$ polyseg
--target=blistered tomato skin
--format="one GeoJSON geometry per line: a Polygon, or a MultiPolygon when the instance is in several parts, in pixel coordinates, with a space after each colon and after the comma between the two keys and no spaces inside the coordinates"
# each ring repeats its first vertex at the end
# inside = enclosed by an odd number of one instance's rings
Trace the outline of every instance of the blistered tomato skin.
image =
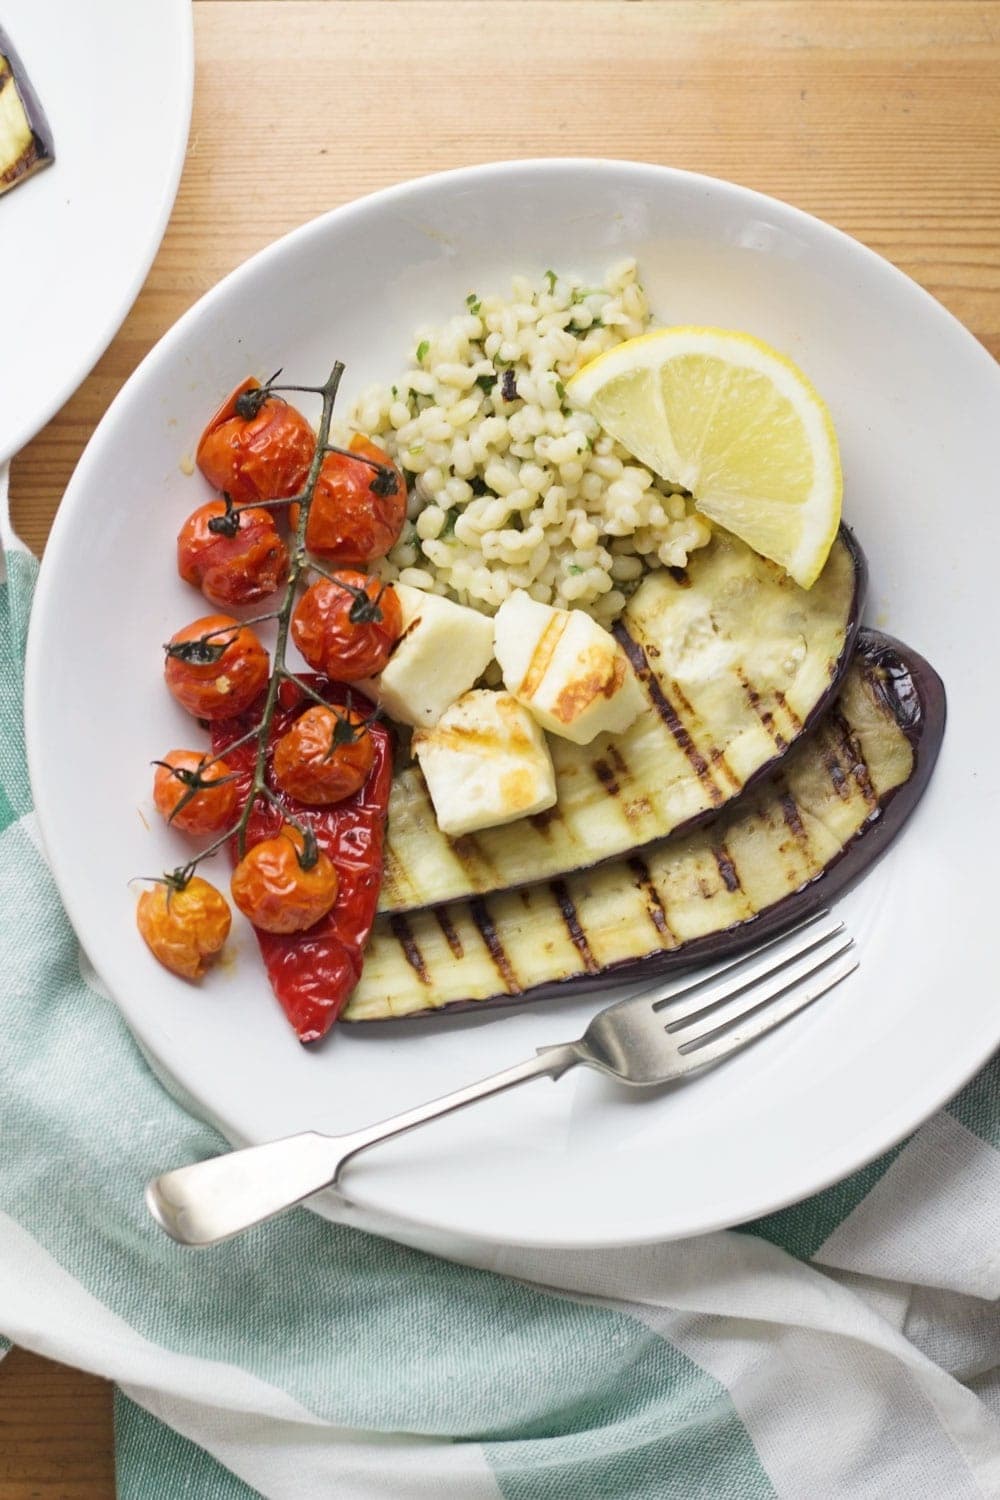
{"type": "Polygon", "coordinates": [[[384,668],[401,633],[402,623],[400,604],[395,589],[375,577],[351,570],[338,570],[339,582],[323,579],[311,585],[299,600],[292,617],[291,634],[296,646],[310,666],[336,681],[352,682],[376,675],[384,668]]]}
{"type": "Polygon", "coordinates": [[[178,702],[193,716],[210,721],[243,713],[265,688],[271,671],[268,653],[252,629],[227,615],[215,614],[200,618],[176,633],[168,644],[164,673],[167,687],[178,702]]]}
{"type": "Polygon", "coordinates": [[[223,948],[231,927],[231,911],[225,897],[210,883],[198,876],[192,876],[181,890],[159,883],[139,896],[136,913],[137,927],[145,942],[159,962],[172,972],[190,981],[199,981],[223,948]]]}
{"type": "Polygon", "coordinates": [[[303,859],[307,858],[305,841],[298,829],[286,824],[277,836],[256,844],[237,864],[231,879],[231,892],[236,906],[255,926],[269,933],[288,934],[307,930],[328,913],[336,902],[339,878],[332,863],[321,850],[315,849],[313,862],[303,869],[303,859]]]}
{"type": "MultiPolygon", "coordinates": [[[[305,933],[275,934],[256,928],[256,935],[274,992],[294,1032],[303,1043],[314,1043],[330,1031],[360,976],[365,948],[375,919],[382,876],[384,839],[392,775],[392,738],[386,726],[374,720],[367,731],[374,746],[374,763],[363,785],[352,796],[333,806],[312,808],[294,802],[296,817],[307,823],[338,873],[337,901],[326,915],[305,933]]],[[[241,806],[254,785],[257,745],[242,738],[253,726],[252,714],[212,725],[212,748],[234,767],[241,806]]],[[[285,821],[278,806],[260,798],[252,806],[247,826],[247,847],[278,835],[285,821]]],[[[269,736],[271,747],[284,736],[300,716],[306,695],[293,683],[285,681],[269,736]]],[[[305,674],[305,684],[343,712],[348,690],[320,676],[305,674]]]]}
{"type": "Polygon", "coordinates": [[[271,395],[249,406],[258,408],[249,416],[240,413],[240,398],[260,389],[260,382],[250,377],[238,386],[211,419],[201,437],[195,456],[199,468],[213,487],[239,505],[294,496],[303,488],[315,451],[316,435],[304,416],[279,396],[271,395]]]}
{"type": "Polygon", "coordinates": [[[374,744],[363,716],[353,710],[341,709],[336,711],[316,705],[305,710],[274,746],[273,771],[276,782],[282,790],[307,805],[322,806],[340,802],[358,790],[365,782],[374,761],[374,744]]]}
{"type": "Polygon", "coordinates": [[[286,582],[289,574],[289,555],[271,511],[255,508],[229,511],[223,500],[214,500],[197,509],[184,524],[177,538],[178,571],[183,580],[199,588],[209,602],[221,607],[256,603],[272,594],[286,582]]]}
{"type": "MultiPolygon", "coordinates": [[[[350,440],[350,450],[357,458],[331,453],[323,461],[311,503],[305,537],[308,549],[327,562],[363,568],[387,554],[398,539],[406,516],[407,493],[403,476],[386,453],[359,433],[350,440]],[[366,458],[381,466],[381,471],[360,459],[366,458]]],[[[291,506],[289,518],[292,528],[297,527],[299,506],[291,506]]]]}
{"type": "Polygon", "coordinates": [[[154,805],[171,827],[193,835],[221,833],[233,822],[236,813],[237,795],[235,783],[226,779],[231,772],[223,760],[211,760],[205,752],[183,749],[175,749],[168,752],[157,765],[154,777],[153,795],[154,805]]]}

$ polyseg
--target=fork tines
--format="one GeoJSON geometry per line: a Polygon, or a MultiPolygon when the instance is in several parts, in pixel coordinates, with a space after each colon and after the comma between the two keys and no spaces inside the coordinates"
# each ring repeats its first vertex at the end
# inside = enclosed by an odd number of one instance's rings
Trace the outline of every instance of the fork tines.
{"type": "Polygon", "coordinates": [[[674,984],[657,995],[653,1005],[684,1056],[698,1065],[712,1061],[754,1039],[818,998],[857,967],[852,940],[841,921],[822,912],[746,954],[674,984]]]}

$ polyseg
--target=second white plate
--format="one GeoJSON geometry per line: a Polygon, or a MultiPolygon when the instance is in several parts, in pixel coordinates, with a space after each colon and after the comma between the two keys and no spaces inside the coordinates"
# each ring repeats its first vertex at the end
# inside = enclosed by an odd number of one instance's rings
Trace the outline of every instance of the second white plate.
{"type": "Polygon", "coordinates": [[[1,18],[46,113],[55,141],[55,162],[0,199],[0,286],[3,290],[3,358],[0,362],[0,463],[11,456],[37,433],[81,382],[117,332],[139,290],[159,246],[172,207],[184,159],[192,100],[193,48],[190,0],[155,0],[155,4],[109,0],[6,0],[1,18]]]}

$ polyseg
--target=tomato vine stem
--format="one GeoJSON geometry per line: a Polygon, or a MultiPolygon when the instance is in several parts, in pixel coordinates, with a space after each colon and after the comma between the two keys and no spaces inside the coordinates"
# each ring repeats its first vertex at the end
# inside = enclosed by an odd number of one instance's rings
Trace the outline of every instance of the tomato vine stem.
{"type": "Polygon", "coordinates": [[[291,619],[299,579],[308,562],[305,546],[305,537],[312,501],[324,459],[336,396],[344,370],[343,362],[337,360],[326,382],[316,393],[321,395],[323,403],[313,458],[302,491],[289,502],[300,505],[290,555],[289,574],[282,603],[277,612],[277,631],[272,670],[258,734],[258,746],[251,789],[235,829],[239,857],[246,853],[246,832],[254,803],[259,796],[268,792],[265,775],[268,740],[282,680],[288,676],[285,659],[291,619]]]}
{"type": "MultiPolygon", "coordinates": [[[[287,810],[266,783],[267,752],[271,728],[278,703],[281,684],[286,680],[327,707],[325,700],[311,690],[286,666],[286,650],[298,584],[303,572],[314,566],[305,547],[305,539],[311,505],[324,461],[330,449],[329,434],[336,397],[345,367],[341,361],[336,361],[326,382],[320,387],[284,386],[279,389],[300,391],[321,396],[322,407],[312,461],[300,493],[277,501],[255,502],[254,507],[236,506],[231,511],[268,506],[300,506],[289,552],[289,572],[281,607],[246,624],[275,619],[278,625],[272,666],[260,722],[229,748],[257,739],[257,750],[250,789],[238,820],[184,865],[160,877],[175,888],[184,888],[199,864],[235,838],[240,859],[245,855],[247,830],[254,805],[262,797],[280,810],[283,818],[301,832],[305,846],[298,858],[304,869],[316,860],[314,834],[287,810]]],[[[248,393],[261,400],[275,388],[272,380],[262,388],[263,395],[248,393]]],[[[225,627],[210,633],[213,639],[224,632],[225,627]]],[[[386,467],[375,465],[380,472],[386,467]]]]}
{"type": "Polygon", "coordinates": [[[376,596],[372,598],[365,588],[350,583],[336,573],[318,563],[315,559],[310,559],[308,568],[352,597],[352,602],[348,617],[353,624],[379,622],[383,619],[380,603],[388,585],[387,581],[382,583],[376,596]]]}
{"type": "Polygon", "coordinates": [[[320,706],[329,708],[331,706],[324,697],[303,681],[295,674],[286,668],[282,677],[304,695],[320,706]]]}

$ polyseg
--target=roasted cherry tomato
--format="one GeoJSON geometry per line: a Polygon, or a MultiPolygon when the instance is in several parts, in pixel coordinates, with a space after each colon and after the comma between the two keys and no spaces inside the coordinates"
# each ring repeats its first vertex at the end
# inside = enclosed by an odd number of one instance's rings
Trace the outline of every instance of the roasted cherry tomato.
{"type": "Polygon", "coordinates": [[[265,394],[257,380],[249,378],[242,382],[212,417],[200,439],[196,454],[197,465],[212,485],[238,505],[294,496],[303,486],[315,452],[316,436],[304,415],[277,395],[265,394]]]}
{"type": "Polygon", "coordinates": [[[338,574],[336,581],[324,578],[309,587],[299,601],[292,616],[291,631],[294,642],[309,665],[336,681],[351,682],[375,675],[385,666],[402,629],[401,608],[395,590],[371,575],[345,570],[338,574]]]}
{"type": "Polygon", "coordinates": [[[193,513],[184,524],[177,538],[177,560],[180,577],[200,589],[210,602],[219,606],[252,604],[273,593],[287,580],[289,569],[288,551],[270,511],[256,508],[232,509],[221,499],[208,502],[193,513]]]}
{"type": "Polygon", "coordinates": [[[168,688],[177,701],[194,716],[212,721],[244,712],[268,683],[270,668],[268,653],[252,629],[227,615],[215,614],[198,619],[176,633],[166,647],[165,679],[168,688]]]}
{"type": "Polygon", "coordinates": [[[374,761],[374,745],[364,717],[352,709],[331,709],[315,705],[305,710],[274,746],[273,769],[275,779],[282,790],[304,803],[323,806],[338,802],[356,792],[365,782],[374,761]]]}
{"type": "Polygon", "coordinates": [[[173,972],[189,980],[199,980],[222,949],[230,930],[231,912],[228,902],[219,890],[201,877],[192,876],[180,890],[169,883],[159,883],[139,896],[136,914],[137,927],[145,942],[159,962],[173,972]]]}
{"type": "MultiPolygon", "coordinates": [[[[389,730],[375,719],[367,729],[374,746],[374,765],[360,790],[336,805],[297,809],[334,865],[340,878],[336,902],[327,915],[305,933],[279,934],[255,930],[270,982],[288,1021],[303,1044],[316,1041],[330,1030],[361,976],[364,954],[375,918],[383,872],[383,851],[392,773],[392,744],[389,730]]],[[[236,773],[240,806],[246,802],[255,784],[258,744],[244,737],[255,728],[253,713],[211,724],[212,752],[223,755],[236,773]]],[[[286,820],[274,801],[258,798],[251,803],[246,831],[247,847],[276,836],[286,820]]],[[[269,746],[274,746],[301,714],[307,694],[296,684],[285,679],[269,733],[269,746]]],[[[347,688],[313,673],[302,673],[304,686],[322,695],[334,708],[347,708],[347,688]]]]}
{"type": "MultiPolygon", "coordinates": [[[[404,479],[387,454],[361,435],[355,435],[348,446],[359,458],[332,453],[325,456],[312,498],[305,537],[307,547],[320,557],[341,564],[365,566],[387,554],[399,537],[406,514],[407,495],[404,479]]],[[[289,519],[292,526],[297,526],[299,506],[291,506],[289,519]]]]}
{"type": "Polygon", "coordinates": [[[193,835],[220,833],[232,822],[236,810],[237,794],[235,783],[229,779],[229,768],[223,760],[212,759],[204,752],[175,748],[156,764],[153,793],[154,804],[163,817],[174,827],[193,835]]]}
{"type": "Polygon", "coordinates": [[[329,912],[337,899],[338,875],[330,859],[296,828],[286,823],[278,835],[254,845],[235,867],[231,881],[232,896],[238,908],[256,926],[270,933],[289,933],[307,930],[329,912]]]}

